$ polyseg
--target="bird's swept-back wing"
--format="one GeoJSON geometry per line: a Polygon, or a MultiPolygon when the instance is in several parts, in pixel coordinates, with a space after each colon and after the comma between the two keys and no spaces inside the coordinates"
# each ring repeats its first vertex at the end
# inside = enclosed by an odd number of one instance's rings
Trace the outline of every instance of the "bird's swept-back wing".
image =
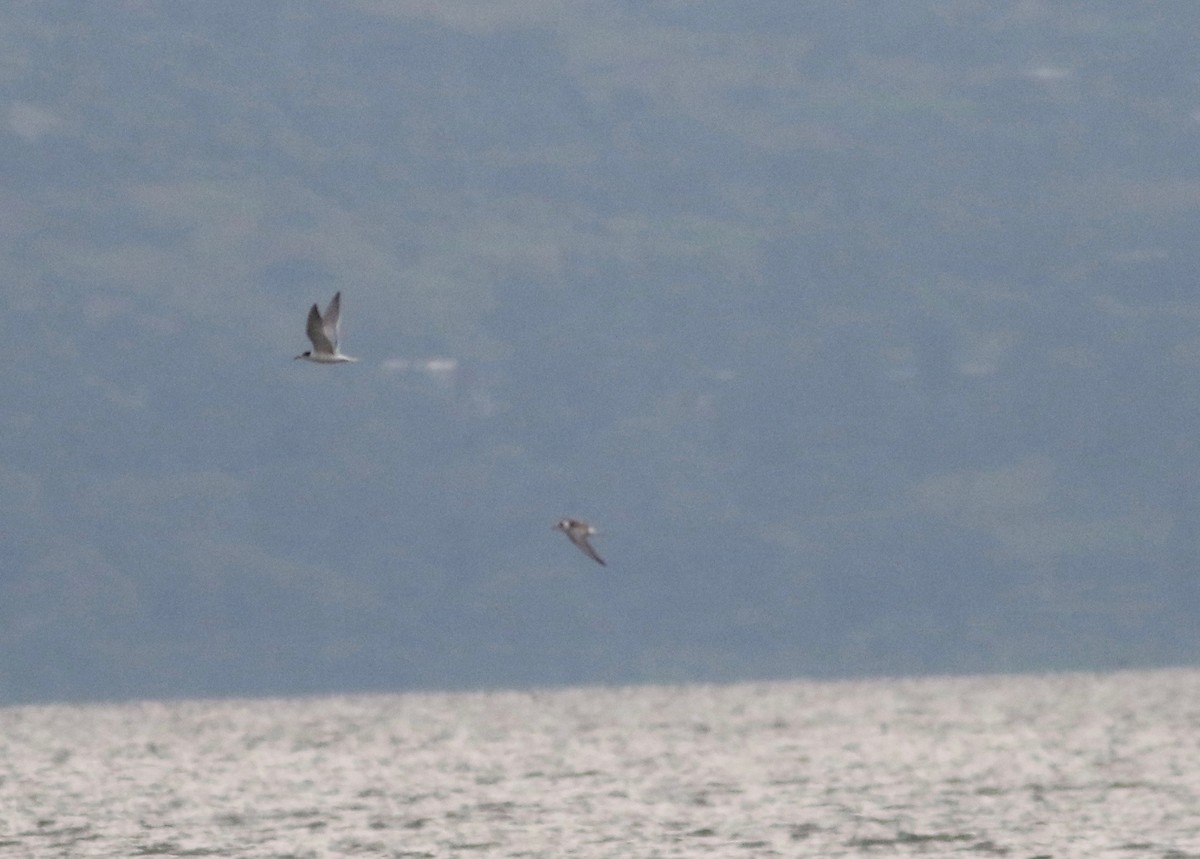
{"type": "Polygon", "coordinates": [[[600,564],[606,566],[605,562],[590,544],[587,533],[579,534],[569,533],[568,535],[572,541],[577,547],[591,558],[600,564]]]}

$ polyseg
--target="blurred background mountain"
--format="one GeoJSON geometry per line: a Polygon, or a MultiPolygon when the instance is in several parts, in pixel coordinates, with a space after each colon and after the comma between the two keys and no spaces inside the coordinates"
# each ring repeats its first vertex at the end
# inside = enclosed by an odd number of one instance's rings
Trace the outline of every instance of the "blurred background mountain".
{"type": "Polygon", "coordinates": [[[64,1],[0,5],[0,219],[4,354],[0,423],[0,701],[1093,668],[1195,663],[1200,652],[1200,244],[1200,4],[1099,2],[734,2],[531,0],[156,3],[64,1]],[[298,362],[307,307],[343,291],[343,349],[364,363],[331,367],[298,362]],[[564,515],[596,524],[602,569],[550,529],[564,515]]]}

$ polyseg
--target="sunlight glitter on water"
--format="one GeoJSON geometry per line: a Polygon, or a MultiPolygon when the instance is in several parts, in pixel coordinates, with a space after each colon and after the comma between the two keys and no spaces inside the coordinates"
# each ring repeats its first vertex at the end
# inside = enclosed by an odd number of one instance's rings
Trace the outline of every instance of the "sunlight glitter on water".
{"type": "Polygon", "coordinates": [[[974,855],[1199,855],[1200,672],[1183,670],[1110,674],[600,689],[8,708],[0,712],[0,849],[17,855],[443,856],[472,855],[536,857],[974,855]]]}

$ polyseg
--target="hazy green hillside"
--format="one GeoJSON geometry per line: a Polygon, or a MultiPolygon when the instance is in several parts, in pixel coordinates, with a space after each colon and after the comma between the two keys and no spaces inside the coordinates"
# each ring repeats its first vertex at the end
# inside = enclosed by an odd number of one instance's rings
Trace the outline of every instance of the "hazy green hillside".
{"type": "Polygon", "coordinates": [[[1074,667],[1195,661],[1199,651],[1200,303],[1195,232],[1200,196],[1200,10],[1185,5],[912,3],[901,5],[756,3],[390,2],[21,4],[0,8],[0,210],[7,355],[0,451],[0,700],[1074,667]],[[304,349],[303,314],[343,290],[345,350],[363,363],[329,368],[289,360],[304,349]],[[594,520],[608,568],[595,567],[549,527],[564,514],[594,520]]]}

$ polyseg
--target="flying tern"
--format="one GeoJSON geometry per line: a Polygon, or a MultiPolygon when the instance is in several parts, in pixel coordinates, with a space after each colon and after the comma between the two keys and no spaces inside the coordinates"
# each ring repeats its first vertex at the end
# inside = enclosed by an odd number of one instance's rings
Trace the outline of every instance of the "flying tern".
{"type": "Polygon", "coordinates": [[[328,364],[357,362],[358,359],[344,355],[338,349],[338,343],[340,327],[340,291],[334,295],[322,316],[316,303],[311,306],[307,320],[306,333],[313,346],[312,350],[304,352],[300,355],[296,356],[294,360],[303,359],[314,362],[328,364]]]}
{"type": "Polygon", "coordinates": [[[557,523],[554,528],[563,532],[571,541],[577,547],[589,557],[601,565],[607,565],[591,545],[588,538],[598,533],[594,527],[583,521],[569,518],[565,518],[557,523]]]}

